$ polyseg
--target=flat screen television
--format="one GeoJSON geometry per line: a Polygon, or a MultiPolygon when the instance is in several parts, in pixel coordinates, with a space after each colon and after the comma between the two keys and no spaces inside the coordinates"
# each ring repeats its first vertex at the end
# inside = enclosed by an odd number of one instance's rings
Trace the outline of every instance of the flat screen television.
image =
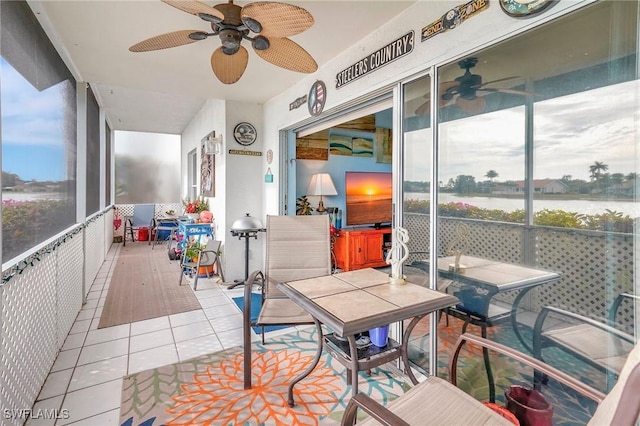
{"type": "Polygon", "coordinates": [[[345,175],[346,211],[345,225],[350,226],[367,225],[371,225],[377,228],[391,224],[392,220],[392,172],[359,172],[347,171],[345,175]]]}

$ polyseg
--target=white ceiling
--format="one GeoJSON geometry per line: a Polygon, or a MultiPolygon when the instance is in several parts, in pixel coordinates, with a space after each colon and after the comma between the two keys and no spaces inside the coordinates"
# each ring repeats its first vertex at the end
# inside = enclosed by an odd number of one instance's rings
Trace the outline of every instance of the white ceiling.
{"type": "MultiPolygon", "coordinates": [[[[249,64],[240,81],[232,85],[224,85],[215,78],[210,67],[210,55],[220,44],[220,40],[214,37],[188,45],[159,51],[140,53],[129,52],[128,47],[146,38],[169,32],[187,29],[210,31],[209,24],[195,16],[184,12],[157,0],[88,0],[82,1],[46,0],[29,3],[57,48],[72,62],[67,64],[74,70],[78,79],[90,83],[105,111],[108,121],[114,130],[138,131],[175,134],[181,133],[207,99],[214,98],[253,103],[264,103],[306,75],[277,67],[261,59],[249,48],[249,64]]],[[[359,0],[327,1],[303,0],[286,2],[303,7],[313,15],[315,22],[310,29],[291,38],[311,54],[320,67],[344,50],[375,30],[416,1],[400,0],[373,1],[359,0]]],[[[212,6],[221,2],[204,1],[212,6]]],[[[243,6],[249,3],[237,1],[236,5],[243,6]]]]}

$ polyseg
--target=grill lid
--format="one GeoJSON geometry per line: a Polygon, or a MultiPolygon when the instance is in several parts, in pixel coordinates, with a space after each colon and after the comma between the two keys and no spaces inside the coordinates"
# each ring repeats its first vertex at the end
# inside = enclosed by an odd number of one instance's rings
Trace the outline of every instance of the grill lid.
{"type": "Polygon", "coordinates": [[[261,222],[256,218],[250,216],[249,213],[246,213],[246,216],[241,218],[234,221],[231,227],[231,231],[240,232],[244,232],[259,231],[263,229],[261,222]]]}

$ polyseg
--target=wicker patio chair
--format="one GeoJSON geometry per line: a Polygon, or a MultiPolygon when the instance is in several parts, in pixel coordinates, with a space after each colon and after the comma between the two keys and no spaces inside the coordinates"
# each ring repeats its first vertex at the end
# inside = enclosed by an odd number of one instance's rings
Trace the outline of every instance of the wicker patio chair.
{"type": "Polygon", "coordinates": [[[266,267],[264,272],[256,271],[251,274],[245,283],[243,312],[244,366],[244,389],[251,388],[251,326],[262,326],[262,340],[264,344],[264,327],[270,325],[291,325],[314,324],[312,317],[303,309],[277,289],[277,283],[326,275],[331,275],[331,258],[329,220],[329,215],[303,215],[299,216],[268,216],[266,226],[266,267]],[[259,285],[261,289],[262,301],[260,313],[255,323],[251,319],[251,295],[254,285],[259,285]]]}
{"type": "Polygon", "coordinates": [[[512,423],[493,410],[456,387],[457,362],[460,351],[466,342],[487,348],[491,351],[505,355],[533,368],[534,370],[545,374],[589,399],[599,403],[597,409],[588,424],[595,426],[605,425],[628,426],[636,425],[640,412],[640,372],[640,346],[636,346],[630,354],[623,368],[617,383],[608,395],[593,388],[561,371],[550,366],[533,357],[508,347],[469,333],[465,333],[459,337],[454,354],[450,359],[449,370],[452,383],[434,376],[430,377],[390,403],[385,407],[361,392],[353,397],[348,404],[341,425],[354,425],[358,407],[370,415],[363,421],[357,421],[359,426],[380,424],[389,426],[414,425],[426,426],[433,425],[514,425],[512,423]]]}

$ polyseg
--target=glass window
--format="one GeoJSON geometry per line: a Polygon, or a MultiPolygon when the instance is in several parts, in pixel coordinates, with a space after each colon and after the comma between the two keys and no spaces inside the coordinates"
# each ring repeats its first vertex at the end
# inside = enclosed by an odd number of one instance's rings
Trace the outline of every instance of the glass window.
{"type": "Polygon", "coordinates": [[[175,203],[180,201],[180,182],[178,178],[180,174],[180,135],[137,132],[116,131],[114,135],[115,170],[116,190],[116,204],[161,203],[175,203]]]}
{"type": "Polygon", "coordinates": [[[2,262],[8,261],[75,223],[76,183],[76,82],[53,47],[25,2],[2,2],[0,17],[1,40],[0,81],[2,156],[2,262]]]}
{"type": "Polygon", "coordinates": [[[87,92],[87,148],[86,159],[87,163],[86,178],[86,215],[89,216],[100,209],[100,141],[99,124],[99,106],[92,90],[88,87],[87,92]]]}

